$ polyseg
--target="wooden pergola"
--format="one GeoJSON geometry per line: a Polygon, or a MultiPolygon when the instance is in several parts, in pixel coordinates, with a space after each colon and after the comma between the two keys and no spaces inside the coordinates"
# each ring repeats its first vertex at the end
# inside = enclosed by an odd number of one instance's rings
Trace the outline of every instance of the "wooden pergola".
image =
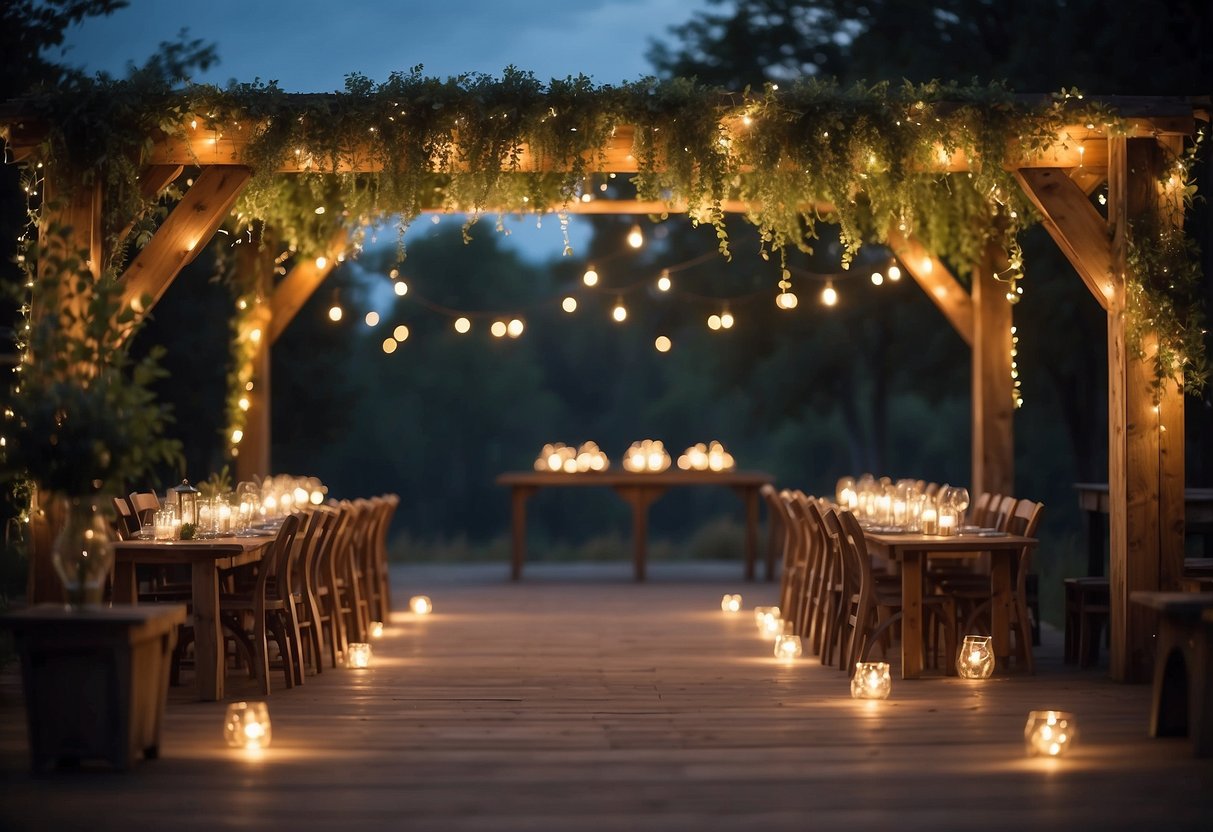
{"type": "MultiPolygon", "coordinates": [[[[1138,358],[1126,342],[1126,241],[1130,222],[1149,216],[1182,222],[1182,202],[1158,183],[1165,159],[1178,153],[1208,112],[1184,99],[1107,99],[1123,121],[1116,134],[1085,123],[1061,130],[1052,146],[1039,153],[1009,146],[1003,163],[1042,215],[1045,227],[1107,315],[1111,586],[1111,676],[1121,680],[1145,680],[1150,672],[1155,621],[1147,611],[1128,603],[1132,591],[1178,589],[1183,566],[1184,520],[1184,405],[1182,384],[1176,377],[1156,392],[1151,357],[1138,358]],[[1107,183],[1107,217],[1092,204],[1090,194],[1107,183]]],[[[996,275],[1006,267],[1005,252],[991,248],[971,266],[968,290],[939,259],[911,235],[890,229],[891,250],[971,348],[972,492],[1014,493],[1013,451],[1012,308],[996,275]]],[[[154,303],[215,234],[253,174],[248,162],[252,125],[225,125],[222,130],[190,127],[188,116],[181,131],[154,136],[141,179],[142,194],[152,198],[177,181],[186,168],[199,168],[181,199],[122,275],[123,302],[145,314],[145,296],[154,303]]],[[[259,277],[266,302],[259,310],[256,370],[261,382],[253,392],[238,460],[238,477],[269,472],[269,348],[336,264],[348,241],[344,233],[333,238],[326,258],[300,262],[274,286],[272,265],[248,245],[239,268],[259,277]]],[[[45,209],[41,221],[71,227],[77,249],[88,250],[94,271],[104,262],[100,187],[60,181],[48,169],[42,198],[49,207],[61,193],[57,214],[45,209]]],[[[622,125],[594,164],[597,173],[637,173],[633,129],[622,125]]],[[[378,166],[371,154],[354,151],[333,170],[299,155],[281,160],[280,173],[373,172],[378,166]]],[[[647,214],[679,209],[664,203],[598,200],[568,205],[569,213],[647,214]]],[[[11,158],[18,162],[34,157],[41,134],[15,120],[7,129],[11,158]]],[[[937,171],[967,172],[970,161],[959,152],[939,157],[937,171]]],[[[540,159],[522,148],[520,170],[541,169],[540,159]]],[[[744,211],[746,205],[728,203],[725,210],[744,211]]]]}

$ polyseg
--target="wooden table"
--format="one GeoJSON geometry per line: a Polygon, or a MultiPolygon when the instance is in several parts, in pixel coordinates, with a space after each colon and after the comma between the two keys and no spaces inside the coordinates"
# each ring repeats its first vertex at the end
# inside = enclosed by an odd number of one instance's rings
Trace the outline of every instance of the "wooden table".
{"type": "MultiPolygon", "coordinates": [[[[1105,543],[1105,518],[1109,513],[1109,487],[1107,483],[1075,483],[1073,487],[1077,493],[1080,510],[1087,512],[1088,526],[1088,576],[1100,576],[1104,575],[1105,543]]],[[[1185,534],[1203,534],[1205,557],[1213,557],[1213,488],[1186,488],[1185,493],[1185,534]]]]}
{"type": "Polygon", "coordinates": [[[197,696],[202,700],[221,700],[224,696],[224,641],[219,615],[219,586],[221,573],[239,566],[259,561],[266,547],[273,541],[273,537],[240,538],[229,537],[208,540],[161,542],[142,540],[115,541],[115,559],[114,602],[119,603],[135,603],[137,596],[135,565],[190,565],[191,572],[192,614],[195,642],[197,696]]]}
{"type": "Polygon", "coordinates": [[[870,552],[877,553],[900,565],[903,615],[901,645],[902,679],[920,678],[923,669],[924,653],[922,638],[922,603],[926,557],[957,559],[977,558],[986,552],[991,553],[991,632],[995,655],[1002,662],[1010,656],[1010,631],[1013,565],[1025,545],[1035,545],[1037,539],[1011,535],[988,537],[973,535],[936,536],[916,533],[884,534],[865,531],[865,539],[870,552]]]}
{"type": "MultiPolygon", "coordinates": [[[[745,576],[747,580],[754,580],[758,545],[759,491],[762,485],[774,482],[771,475],[759,472],[723,472],[672,470],[660,473],[604,472],[567,473],[557,472],[511,472],[500,475],[495,482],[512,489],[512,515],[513,549],[511,576],[515,581],[520,578],[525,557],[526,539],[526,500],[542,487],[576,487],[597,486],[613,488],[631,507],[633,516],[633,554],[635,579],[642,582],[645,577],[647,551],[648,507],[671,487],[712,485],[729,487],[739,494],[745,506],[746,524],[745,549],[745,576]]],[[[769,564],[767,579],[771,577],[769,564]]]]}

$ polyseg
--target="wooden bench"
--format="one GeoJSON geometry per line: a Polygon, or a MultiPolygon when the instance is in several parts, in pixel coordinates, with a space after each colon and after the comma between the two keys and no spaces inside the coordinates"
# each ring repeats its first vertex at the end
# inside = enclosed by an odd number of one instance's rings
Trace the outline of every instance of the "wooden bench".
{"type": "Polygon", "coordinates": [[[178,625],[186,620],[185,605],[94,606],[73,610],[57,604],[42,604],[4,616],[0,624],[14,631],[15,643],[21,660],[32,769],[39,774],[60,764],[102,759],[121,770],[129,769],[140,755],[150,760],[158,756],[172,650],[176,642],[178,625]]]}
{"type": "Polygon", "coordinates": [[[1196,757],[1213,757],[1213,593],[1169,592],[1132,592],[1131,601],[1159,612],[1159,622],[1150,731],[1151,737],[1190,736],[1196,757]]]}

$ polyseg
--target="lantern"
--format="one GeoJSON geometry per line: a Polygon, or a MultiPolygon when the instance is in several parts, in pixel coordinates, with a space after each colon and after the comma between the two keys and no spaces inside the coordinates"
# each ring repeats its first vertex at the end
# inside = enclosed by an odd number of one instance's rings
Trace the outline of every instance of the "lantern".
{"type": "Polygon", "coordinates": [[[1077,726],[1073,714],[1067,712],[1051,710],[1030,711],[1024,730],[1025,746],[1028,756],[1043,756],[1056,757],[1065,755],[1072,748],[1077,736],[1077,726]]]}
{"type": "Polygon", "coordinates": [[[258,750],[269,746],[271,738],[271,726],[266,702],[240,702],[229,703],[226,712],[224,726],[224,737],[228,746],[250,750],[258,750]]]}
{"type": "Polygon", "coordinates": [[[727,613],[736,613],[741,609],[742,603],[742,596],[739,594],[726,594],[722,597],[721,604],[721,610],[727,613]]]}
{"type": "Polygon", "coordinates": [[[183,525],[187,524],[194,525],[198,523],[198,503],[199,491],[189,484],[188,479],[183,479],[181,484],[169,490],[169,500],[177,509],[177,515],[183,525]]]}
{"type": "Polygon", "coordinates": [[[754,617],[756,626],[760,629],[763,627],[764,621],[768,614],[773,614],[778,618],[780,615],[780,608],[776,606],[757,606],[754,610],[754,617]]]}
{"type": "Polygon", "coordinates": [[[432,612],[433,606],[431,600],[428,596],[421,595],[410,598],[409,605],[410,610],[415,614],[420,615],[425,615],[432,612]]]}
{"type": "Polygon", "coordinates": [[[778,613],[767,613],[760,627],[760,634],[767,639],[773,640],[784,634],[790,634],[790,630],[791,622],[785,622],[779,617],[778,613]]]}
{"type": "Polygon", "coordinates": [[[854,674],[851,681],[851,697],[857,699],[887,699],[891,691],[891,684],[890,665],[885,662],[857,662],[854,674]]]}
{"type": "Polygon", "coordinates": [[[368,628],[370,637],[374,638],[378,638],[382,637],[384,630],[384,625],[382,621],[370,621],[368,628]]]}
{"type": "Polygon", "coordinates": [[[370,643],[359,643],[353,642],[348,644],[348,654],[347,663],[350,668],[367,668],[370,663],[372,652],[370,643]]]}
{"type": "Polygon", "coordinates": [[[781,634],[776,638],[774,648],[774,654],[776,658],[789,663],[800,657],[803,653],[801,636],[791,634],[781,634]]]}
{"type": "Polygon", "coordinates": [[[995,665],[995,661],[990,636],[974,635],[965,635],[956,659],[956,667],[958,675],[963,678],[972,679],[986,679],[992,675],[995,665]]]}

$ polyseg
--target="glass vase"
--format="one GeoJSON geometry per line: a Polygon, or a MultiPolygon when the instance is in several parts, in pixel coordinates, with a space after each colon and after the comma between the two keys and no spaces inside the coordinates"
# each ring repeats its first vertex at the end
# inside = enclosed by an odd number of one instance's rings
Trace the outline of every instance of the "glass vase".
{"type": "Polygon", "coordinates": [[[58,497],[56,501],[56,511],[59,521],[51,549],[52,563],[63,584],[69,605],[74,607],[101,602],[106,580],[110,573],[114,558],[109,524],[95,499],[58,497]]]}

